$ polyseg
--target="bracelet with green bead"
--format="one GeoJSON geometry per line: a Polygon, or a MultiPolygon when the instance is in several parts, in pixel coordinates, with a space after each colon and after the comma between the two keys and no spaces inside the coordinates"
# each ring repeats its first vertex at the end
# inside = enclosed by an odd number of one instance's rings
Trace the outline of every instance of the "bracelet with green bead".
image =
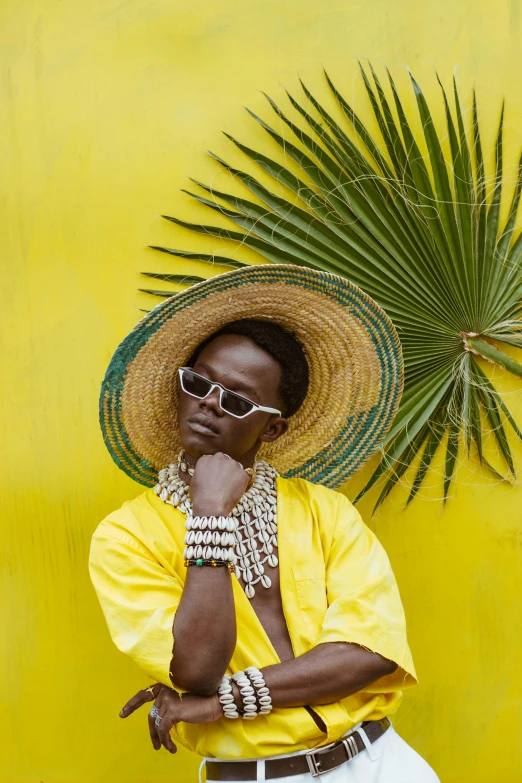
{"type": "Polygon", "coordinates": [[[194,566],[200,566],[223,567],[227,567],[233,574],[235,571],[235,566],[229,561],[218,560],[214,559],[198,558],[194,558],[190,559],[186,559],[184,562],[185,567],[194,566]]]}

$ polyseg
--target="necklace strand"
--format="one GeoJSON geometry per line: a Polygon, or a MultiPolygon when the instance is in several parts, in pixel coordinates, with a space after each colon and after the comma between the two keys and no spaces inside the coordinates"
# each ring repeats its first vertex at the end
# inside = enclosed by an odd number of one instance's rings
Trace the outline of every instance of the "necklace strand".
{"type": "MultiPolygon", "coordinates": [[[[273,549],[278,547],[277,532],[277,503],[276,480],[279,474],[271,465],[261,460],[254,463],[255,477],[251,487],[245,492],[229,514],[236,522],[235,543],[236,562],[235,571],[237,579],[242,578],[245,583],[245,593],[250,600],[255,594],[255,585],[260,582],[267,590],[272,584],[270,577],[265,572],[265,565],[275,568],[278,564],[278,558],[273,549]]],[[[192,476],[195,470],[183,457],[183,449],[179,454],[178,461],[159,471],[155,491],[162,501],[180,509],[187,517],[193,515],[192,504],[189,494],[189,486],[179,475],[180,469],[192,476]]]]}

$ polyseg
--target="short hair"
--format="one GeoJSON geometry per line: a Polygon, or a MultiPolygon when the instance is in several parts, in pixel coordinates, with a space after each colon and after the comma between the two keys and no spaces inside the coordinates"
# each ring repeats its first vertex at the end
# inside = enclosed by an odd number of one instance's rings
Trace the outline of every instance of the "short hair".
{"type": "Polygon", "coordinates": [[[188,362],[188,366],[193,366],[203,349],[216,338],[222,335],[231,334],[248,337],[255,343],[278,361],[282,370],[278,392],[284,408],[283,413],[287,417],[294,415],[301,406],[307,394],[309,385],[309,368],[303,347],[296,337],[275,322],[252,319],[240,319],[231,322],[222,327],[208,337],[196,348],[188,362]]]}

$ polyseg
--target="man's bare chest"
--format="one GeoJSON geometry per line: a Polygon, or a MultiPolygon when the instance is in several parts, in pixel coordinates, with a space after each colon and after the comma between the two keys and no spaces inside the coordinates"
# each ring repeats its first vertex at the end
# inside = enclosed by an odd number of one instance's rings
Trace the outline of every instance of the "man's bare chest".
{"type": "MultiPolygon", "coordinates": [[[[280,587],[279,568],[270,569],[270,575],[272,583],[270,588],[257,590],[250,602],[258,618],[281,661],[289,660],[295,657],[283,609],[280,587]]],[[[240,584],[244,590],[245,585],[241,579],[240,584]]]]}

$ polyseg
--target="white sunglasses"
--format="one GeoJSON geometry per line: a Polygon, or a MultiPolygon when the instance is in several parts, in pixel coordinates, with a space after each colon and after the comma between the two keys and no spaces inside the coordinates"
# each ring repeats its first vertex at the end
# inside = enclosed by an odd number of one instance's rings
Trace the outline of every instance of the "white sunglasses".
{"type": "Polygon", "coordinates": [[[196,373],[190,367],[180,367],[178,371],[182,390],[191,396],[200,399],[204,399],[210,395],[215,388],[218,388],[220,393],[219,404],[222,410],[236,418],[243,418],[255,411],[261,411],[276,414],[282,416],[281,411],[273,408],[258,405],[244,397],[230,390],[218,383],[212,382],[208,379],[196,373]]]}

